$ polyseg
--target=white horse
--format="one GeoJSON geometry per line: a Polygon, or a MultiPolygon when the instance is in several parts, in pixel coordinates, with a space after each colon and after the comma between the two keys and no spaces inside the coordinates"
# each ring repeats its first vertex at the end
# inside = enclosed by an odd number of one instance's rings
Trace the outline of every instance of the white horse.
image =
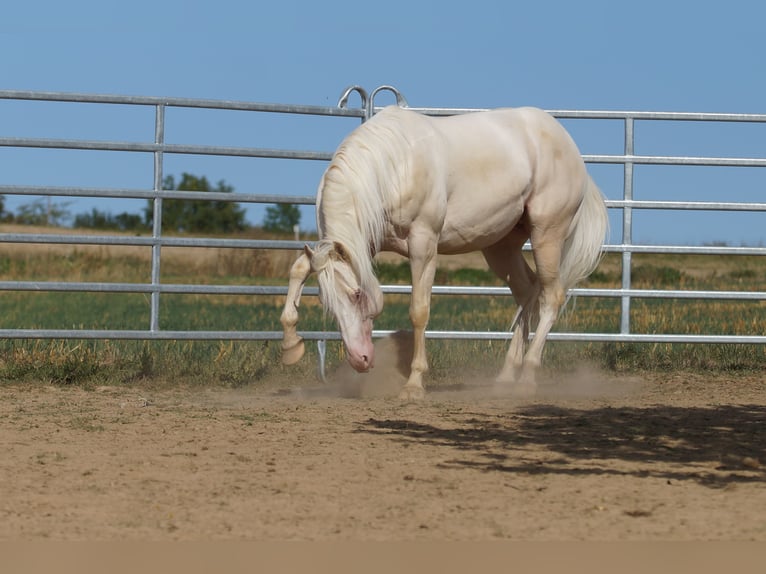
{"type": "Polygon", "coordinates": [[[284,364],[296,363],[304,353],[303,339],[296,333],[299,300],[305,281],[313,271],[318,275],[320,302],[337,321],[350,364],[361,373],[373,367],[372,321],[383,308],[383,295],[374,271],[373,256],[384,249],[398,253],[410,259],[412,282],[410,317],[415,334],[410,376],[400,395],[404,400],[424,397],[423,375],[427,370],[425,332],[430,310],[430,296],[439,253],[456,254],[481,250],[491,269],[508,284],[519,307],[513,323],[513,337],[498,381],[511,383],[516,393],[533,394],[545,340],[565,301],[566,291],[590,274],[599,262],[608,224],[607,213],[602,194],[587,173],[578,148],[564,128],[552,116],[536,108],[499,109],[436,119],[391,105],[353,131],[340,145],[319,184],[316,203],[319,240],[312,250],[307,244],[291,269],[287,296],[281,319],[284,331],[282,346],[284,364]],[[531,242],[535,271],[526,263],[521,250],[527,239],[531,242]],[[538,319],[537,328],[525,354],[531,322],[538,319]]]}

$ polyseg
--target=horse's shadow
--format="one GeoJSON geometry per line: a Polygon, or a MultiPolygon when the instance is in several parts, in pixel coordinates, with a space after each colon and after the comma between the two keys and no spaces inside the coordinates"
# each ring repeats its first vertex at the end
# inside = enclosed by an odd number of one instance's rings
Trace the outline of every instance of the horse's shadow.
{"type": "Polygon", "coordinates": [[[528,405],[503,417],[472,413],[444,427],[404,420],[385,420],[369,419],[360,425],[359,432],[388,435],[400,441],[430,444],[455,453],[440,466],[515,473],[581,475],[622,475],[656,477],[674,481],[690,480],[712,487],[723,487],[731,483],[766,482],[766,405],[729,405],[700,408],[685,408],[664,406],[581,409],[547,405],[528,405]],[[542,458],[528,456],[530,452],[544,453],[542,458]]]}

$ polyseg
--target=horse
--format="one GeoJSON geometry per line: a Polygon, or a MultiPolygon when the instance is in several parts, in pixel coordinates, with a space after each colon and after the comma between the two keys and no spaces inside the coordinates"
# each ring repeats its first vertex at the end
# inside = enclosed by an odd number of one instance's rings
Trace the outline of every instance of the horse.
{"type": "Polygon", "coordinates": [[[283,327],[282,363],[297,363],[306,348],[296,331],[299,303],[304,283],[313,272],[317,274],[320,302],[337,323],[350,365],[361,373],[374,367],[373,321],[383,309],[383,295],[375,271],[373,258],[379,251],[392,251],[410,259],[412,286],[409,314],[413,330],[413,353],[409,377],[399,396],[406,401],[424,398],[423,374],[428,370],[425,337],[438,254],[458,254],[481,250],[490,269],[508,285],[518,306],[511,328],[513,336],[497,381],[524,395],[535,394],[545,340],[566,301],[567,291],[590,274],[599,263],[609,222],[603,195],[589,175],[576,144],[562,125],[545,111],[533,107],[493,109],[437,118],[397,106],[388,106],[351,132],[341,143],[320,180],[316,200],[318,240],[312,249],[307,243],[291,268],[285,305],[280,319],[283,327]],[[522,246],[530,241],[534,271],[522,255],[522,246]],[[531,323],[538,322],[530,343],[531,323]]]}

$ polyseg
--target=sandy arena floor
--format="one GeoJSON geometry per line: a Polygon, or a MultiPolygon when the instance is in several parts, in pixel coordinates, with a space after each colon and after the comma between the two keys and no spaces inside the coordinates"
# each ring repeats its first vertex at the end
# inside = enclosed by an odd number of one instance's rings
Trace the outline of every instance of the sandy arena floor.
{"type": "Polygon", "coordinates": [[[0,540],[495,540],[766,540],[766,382],[763,377],[671,375],[642,378],[611,378],[587,371],[567,380],[550,380],[533,400],[514,399],[480,380],[459,380],[433,388],[423,402],[405,404],[395,398],[400,375],[382,368],[377,376],[365,380],[340,371],[334,384],[277,385],[237,390],[105,388],[91,390],[33,385],[6,385],[0,388],[0,540]]]}

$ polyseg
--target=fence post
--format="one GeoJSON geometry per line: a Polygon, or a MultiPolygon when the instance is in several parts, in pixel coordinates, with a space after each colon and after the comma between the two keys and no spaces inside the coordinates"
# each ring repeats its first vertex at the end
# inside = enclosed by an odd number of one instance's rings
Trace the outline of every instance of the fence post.
{"type": "Polygon", "coordinates": [[[158,147],[154,153],[154,177],[153,188],[156,195],[153,200],[153,226],[152,235],[153,239],[152,250],[151,285],[150,331],[154,332],[159,331],[159,311],[160,295],[159,288],[161,280],[160,274],[161,248],[160,242],[162,230],[162,199],[159,195],[163,187],[163,155],[165,108],[164,104],[160,104],[156,106],[155,123],[155,143],[158,147]]]}
{"type": "MultiPolygon", "coordinates": [[[[628,158],[634,156],[634,117],[625,117],[625,135],[624,150],[626,158],[624,165],[624,188],[623,199],[628,202],[633,200],[633,180],[634,162],[628,158]]],[[[626,249],[622,254],[622,289],[626,290],[631,288],[632,236],[632,207],[626,205],[623,209],[623,231],[622,242],[626,249]]],[[[630,312],[631,300],[629,295],[622,295],[621,300],[621,315],[620,330],[621,334],[630,334],[630,312]]]]}

